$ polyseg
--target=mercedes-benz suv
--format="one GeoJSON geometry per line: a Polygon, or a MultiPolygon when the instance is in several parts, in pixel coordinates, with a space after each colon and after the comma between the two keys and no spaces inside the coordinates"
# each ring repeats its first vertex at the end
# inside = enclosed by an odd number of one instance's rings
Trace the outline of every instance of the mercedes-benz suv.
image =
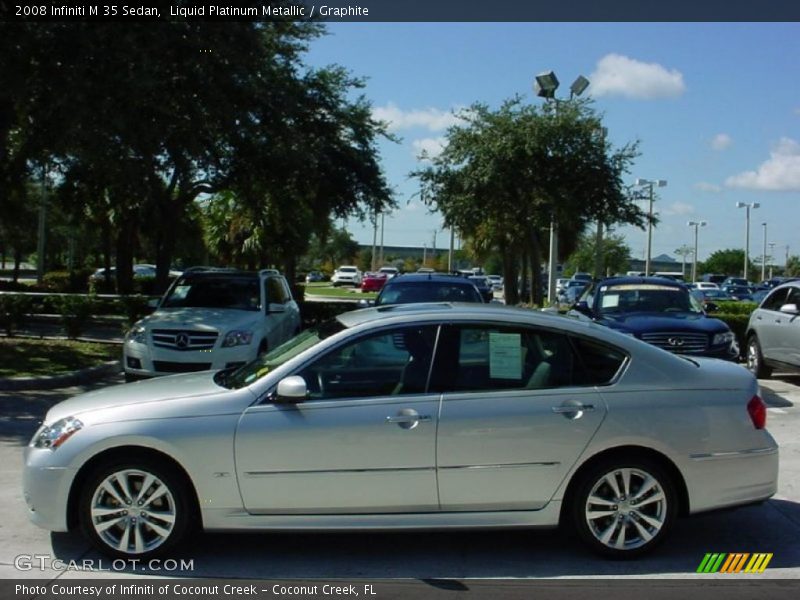
{"type": "Polygon", "coordinates": [[[221,369],[240,366],[282,343],[300,331],[300,314],[285,278],[273,270],[252,272],[224,269],[193,268],[188,270],[172,284],[152,314],[137,322],[128,333],[124,341],[123,362],[126,380],[185,372],[221,369]]]}

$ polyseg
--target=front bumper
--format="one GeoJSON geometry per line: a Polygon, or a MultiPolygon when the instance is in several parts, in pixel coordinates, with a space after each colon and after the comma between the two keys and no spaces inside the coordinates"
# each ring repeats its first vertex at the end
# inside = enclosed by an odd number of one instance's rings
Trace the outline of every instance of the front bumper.
{"type": "Polygon", "coordinates": [[[202,350],[179,351],[160,348],[152,348],[146,344],[126,341],[123,347],[123,367],[126,374],[139,377],[149,377],[171,375],[188,372],[210,370],[218,370],[242,365],[255,359],[257,355],[257,349],[253,343],[246,345],[235,346],[228,348],[214,348],[208,351],[202,350]]]}
{"type": "Polygon", "coordinates": [[[34,448],[28,445],[24,454],[23,485],[23,494],[28,510],[28,516],[31,522],[40,527],[50,531],[61,532],[68,531],[67,508],[70,488],[76,474],[75,470],[55,464],[54,459],[55,454],[52,450],[34,448]]]}

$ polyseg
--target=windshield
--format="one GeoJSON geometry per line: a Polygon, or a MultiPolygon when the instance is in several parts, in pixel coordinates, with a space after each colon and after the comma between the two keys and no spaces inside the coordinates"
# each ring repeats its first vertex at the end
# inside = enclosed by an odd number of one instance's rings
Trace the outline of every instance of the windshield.
{"type": "Polygon", "coordinates": [[[254,311],[260,310],[261,304],[258,278],[216,278],[189,278],[179,281],[162,303],[161,308],[189,307],[196,308],[221,308],[254,311]]]}
{"type": "Polygon", "coordinates": [[[306,330],[253,361],[233,371],[224,370],[217,373],[214,378],[215,382],[220,385],[232,389],[236,389],[247,386],[260,379],[281,365],[327,338],[341,331],[345,328],[338,320],[332,319],[315,327],[306,330]]]}
{"type": "Polygon", "coordinates": [[[598,305],[601,314],[629,313],[638,312],[661,313],[665,312],[704,313],[701,305],[686,289],[670,286],[648,285],[634,284],[636,285],[621,285],[610,287],[602,286],[599,291],[598,305]]]}

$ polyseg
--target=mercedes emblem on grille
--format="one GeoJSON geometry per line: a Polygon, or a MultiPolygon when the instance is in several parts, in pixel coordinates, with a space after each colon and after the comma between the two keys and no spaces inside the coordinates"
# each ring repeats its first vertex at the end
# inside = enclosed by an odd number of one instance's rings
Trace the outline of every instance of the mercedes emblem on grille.
{"type": "Polygon", "coordinates": [[[677,337],[670,337],[667,341],[668,344],[673,347],[678,347],[683,346],[684,342],[685,341],[681,338],[677,337]]]}
{"type": "Polygon", "coordinates": [[[181,332],[176,335],[175,340],[175,345],[179,348],[188,348],[190,340],[188,333],[181,332]]]}

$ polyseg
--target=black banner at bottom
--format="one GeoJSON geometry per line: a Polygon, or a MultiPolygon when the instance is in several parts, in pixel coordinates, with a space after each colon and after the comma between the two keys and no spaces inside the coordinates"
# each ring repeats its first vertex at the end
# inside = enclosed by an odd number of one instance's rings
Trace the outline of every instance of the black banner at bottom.
{"type": "Polygon", "coordinates": [[[624,580],[596,579],[562,581],[510,579],[426,579],[372,580],[335,579],[313,580],[185,579],[72,579],[70,575],[48,580],[0,580],[0,598],[26,600],[216,600],[220,599],[233,600],[339,600],[343,599],[388,600],[412,598],[416,600],[441,599],[566,600],[603,598],[613,596],[614,600],[671,600],[677,597],[681,600],[740,600],[759,598],[780,600],[800,597],[800,580],[786,580],[745,577],[717,578],[693,578],[689,580],[638,579],[624,580]]]}

